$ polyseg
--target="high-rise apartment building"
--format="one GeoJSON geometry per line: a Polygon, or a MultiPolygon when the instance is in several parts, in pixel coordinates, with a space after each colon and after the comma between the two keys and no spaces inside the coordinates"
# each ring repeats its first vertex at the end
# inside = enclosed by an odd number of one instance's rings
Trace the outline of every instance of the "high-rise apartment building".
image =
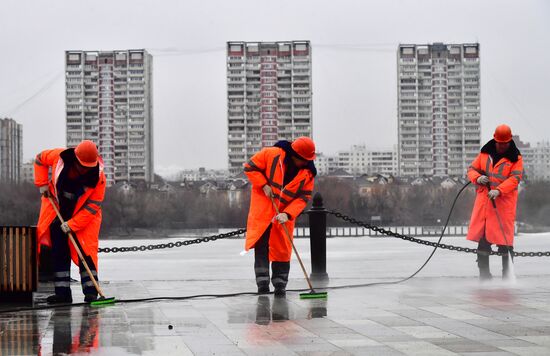
{"type": "Polygon", "coordinates": [[[399,45],[397,57],[398,85],[398,156],[399,176],[464,176],[469,165],[479,152],[480,144],[480,67],[479,44],[451,44],[436,43],[424,45],[399,45]]]}
{"type": "Polygon", "coordinates": [[[292,140],[301,136],[312,136],[312,108],[311,47],[309,41],[290,41],[286,42],[227,42],[228,133],[229,174],[237,174],[241,172],[243,163],[262,148],[272,145],[281,139],[292,140]]]}
{"type": "Polygon", "coordinates": [[[153,111],[152,88],[152,56],[144,50],[122,50],[118,51],[66,51],[66,141],[68,147],[74,147],[84,138],[95,142],[103,159],[108,186],[120,181],[145,182],[152,182],[154,178],[153,155],[153,111]]]}
{"type": "Polygon", "coordinates": [[[20,182],[20,178],[23,155],[23,149],[22,142],[23,138],[22,133],[22,125],[17,123],[15,120],[9,118],[0,119],[0,182],[9,182],[16,183],[20,182]]]}

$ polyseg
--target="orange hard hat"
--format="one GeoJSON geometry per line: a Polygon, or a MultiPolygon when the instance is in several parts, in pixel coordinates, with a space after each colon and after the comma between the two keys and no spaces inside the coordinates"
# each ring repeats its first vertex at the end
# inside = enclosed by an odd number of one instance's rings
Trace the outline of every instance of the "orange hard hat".
{"type": "Polygon", "coordinates": [[[293,141],[291,145],[292,149],[303,159],[309,161],[314,160],[316,156],[315,153],[315,145],[312,139],[308,137],[302,136],[293,141]]]}
{"type": "Polygon", "coordinates": [[[511,129],[508,125],[504,124],[502,124],[496,127],[494,134],[494,138],[496,142],[503,143],[508,142],[512,140],[512,133],[511,129]]]}
{"type": "Polygon", "coordinates": [[[99,156],[97,147],[94,142],[88,140],[84,140],[80,143],[79,143],[75,149],[75,153],[76,157],[81,165],[85,167],[94,167],[97,165],[99,156]]]}

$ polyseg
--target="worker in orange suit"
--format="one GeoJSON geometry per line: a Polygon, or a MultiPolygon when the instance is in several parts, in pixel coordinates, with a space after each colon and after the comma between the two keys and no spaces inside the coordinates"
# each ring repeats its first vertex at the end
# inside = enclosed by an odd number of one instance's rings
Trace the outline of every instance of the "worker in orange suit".
{"type": "Polygon", "coordinates": [[[84,140],[76,148],[44,150],[36,156],[34,165],[35,183],[38,187],[42,196],[40,213],[37,229],[38,244],[51,247],[53,261],[55,294],[48,297],[47,302],[51,304],[58,303],[72,303],[70,284],[70,264],[71,258],[79,267],[82,287],[86,302],[94,301],[97,297],[97,291],[95,287],[68,238],[67,233],[72,232],[79,247],[94,276],[97,281],[97,265],[98,239],[102,217],[101,206],[105,195],[106,180],[103,170],[103,164],[96,145],[92,141],[84,140]],[[64,221],[64,224],[58,219],[48,197],[52,198],[57,206],[64,221]]]}
{"type": "Polygon", "coordinates": [[[244,170],[252,186],[251,201],[247,224],[245,251],[254,248],[255,254],[255,275],[259,294],[265,294],[270,292],[269,284],[270,280],[270,260],[272,272],[271,281],[274,287],[274,293],[276,297],[286,297],[286,287],[288,280],[292,247],[286,236],[282,224],[286,226],[292,238],[294,229],[295,220],[306,206],[312,195],[316,170],[314,165],[315,153],[315,145],[312,139],[305,137],[300,137],[292,142],[286,141],[279,141],[272,147],[266,147],[252,157],[244,166],[244,170]],[[279,215],[273,207],[272,199],[278,207],[279,215]]]}
{"type": "Polygon", "coordinates": [[[506,125],[499,125],[494,132],[494,138],[484,145],[479,154],[472,163],[468,171],[468,179],[477,186],[477,192],[468,232],[467,239],[478,242],[477,261],[481,280],[492,279],[489,266],[489,257],[492,244],[497,244],[499,252],[503,254],[502,259],[503,266],[502,275],[505,279],[510,277],[510,262],[508,255],[513,255],[514,233],[514,227],[518,194],[518,186],[523,176],[523,162],[522,157],[512,138],[512,132],[510,127],[506,125]]]}

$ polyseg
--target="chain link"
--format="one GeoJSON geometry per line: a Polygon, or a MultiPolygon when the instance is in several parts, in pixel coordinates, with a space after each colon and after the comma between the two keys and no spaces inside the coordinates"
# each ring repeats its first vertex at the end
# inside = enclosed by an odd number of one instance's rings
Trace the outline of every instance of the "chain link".
{"type": "MultiPolygon", "coordinates": [[[[478,249],[445,244],[424,240],[401,234],[373,225],[363,222],[334,210],[327,210],[327,213],[350,223],[363,227],[381,234],[420,244],[449,250],[476,254],[478,249]]],[[[208,242],[240,235],[245,233],[247,229],[240,229],[230,232],[196,239],[151,245],[146,245],[125,247],[99,248],[97,252],[104,253],[134,252],[179,247],[208,242]]],[[[526,257],[550,257],[550,251],[536,252],[519,252],[513,251],[513,256],[526,257]]],[[[490,255],[504,255],[496,251],[491,251],[490,255]]]]}
{"type": "Polygon", "coordinates": [[[246,229],[240,229],[230,232],[221,234],[197,239],[180,241],[167,243],[156,244],[152,245],[147,245],[124,247],[113,247],[99,248],[98,251],[100,253],[108,253],[131,252],[144,251],[178,247],[201,243],[206,242],[215,241],[219,239],[223,239],[244,234],[246,231],[246,229]]]}
{"type": "MultiPolygon", "coordinates": [[[[332,215],[345,221],[385,235],[416,243],[439,248],[468,253],[477,253],[477,249],[450,245],[419,239],[401,234],[373,225],[360,221],[336,211],[332,210],[327,210],[327,213],[332,215]]],[[[535,257],[550,256],[550,251],[540,252],[519,252],[513,251],[513,256],[528,257],[535,257]]],[[[500,253],[497,251],[491,251],[490,255],[502,255],[505,253],[500,253]]]]}

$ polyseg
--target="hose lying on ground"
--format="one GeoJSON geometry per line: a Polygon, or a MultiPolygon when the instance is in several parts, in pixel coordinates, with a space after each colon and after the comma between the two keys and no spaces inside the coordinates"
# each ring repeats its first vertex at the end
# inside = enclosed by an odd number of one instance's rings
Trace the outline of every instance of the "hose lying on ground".
{"type": "MultiPolygon", "coordinates": [[[[140,298],[134,299],[117,299],[117,304],[124,303],[135,303],[164,300],[187,300],[203,298],[225,298],[249,295],[259,295],[254,292],[242,292],[238,293],[218,294],[203,294],[186,296],[172,297],[163,296],[159,297],[140,298]]],[[[360,284],[325,287],[319,289],[324,290],[328,290],[354,288],[365,287],[380,285],[388,285],[402,283],[416,276],[429,262],[435,253],[438,247],[436,245],[427,259],[414,273],[407,277],[395,281],[375,282],[360,284]]],[[[17,312],[32,311],[74,307],[89,306],[89,303],[72,303],[68,304],[47,305],[31,307],[23,307],[0,310],[0,314],[13,313],[17,312]]],[[[454,199],[440,236],[437,244],[441,242],[458,198],[471,182],[467,182],[458,192],[454,199]]],[[[294,289],[286,291],[290,292],[306,292],[310,289],[294,289]]]]}

